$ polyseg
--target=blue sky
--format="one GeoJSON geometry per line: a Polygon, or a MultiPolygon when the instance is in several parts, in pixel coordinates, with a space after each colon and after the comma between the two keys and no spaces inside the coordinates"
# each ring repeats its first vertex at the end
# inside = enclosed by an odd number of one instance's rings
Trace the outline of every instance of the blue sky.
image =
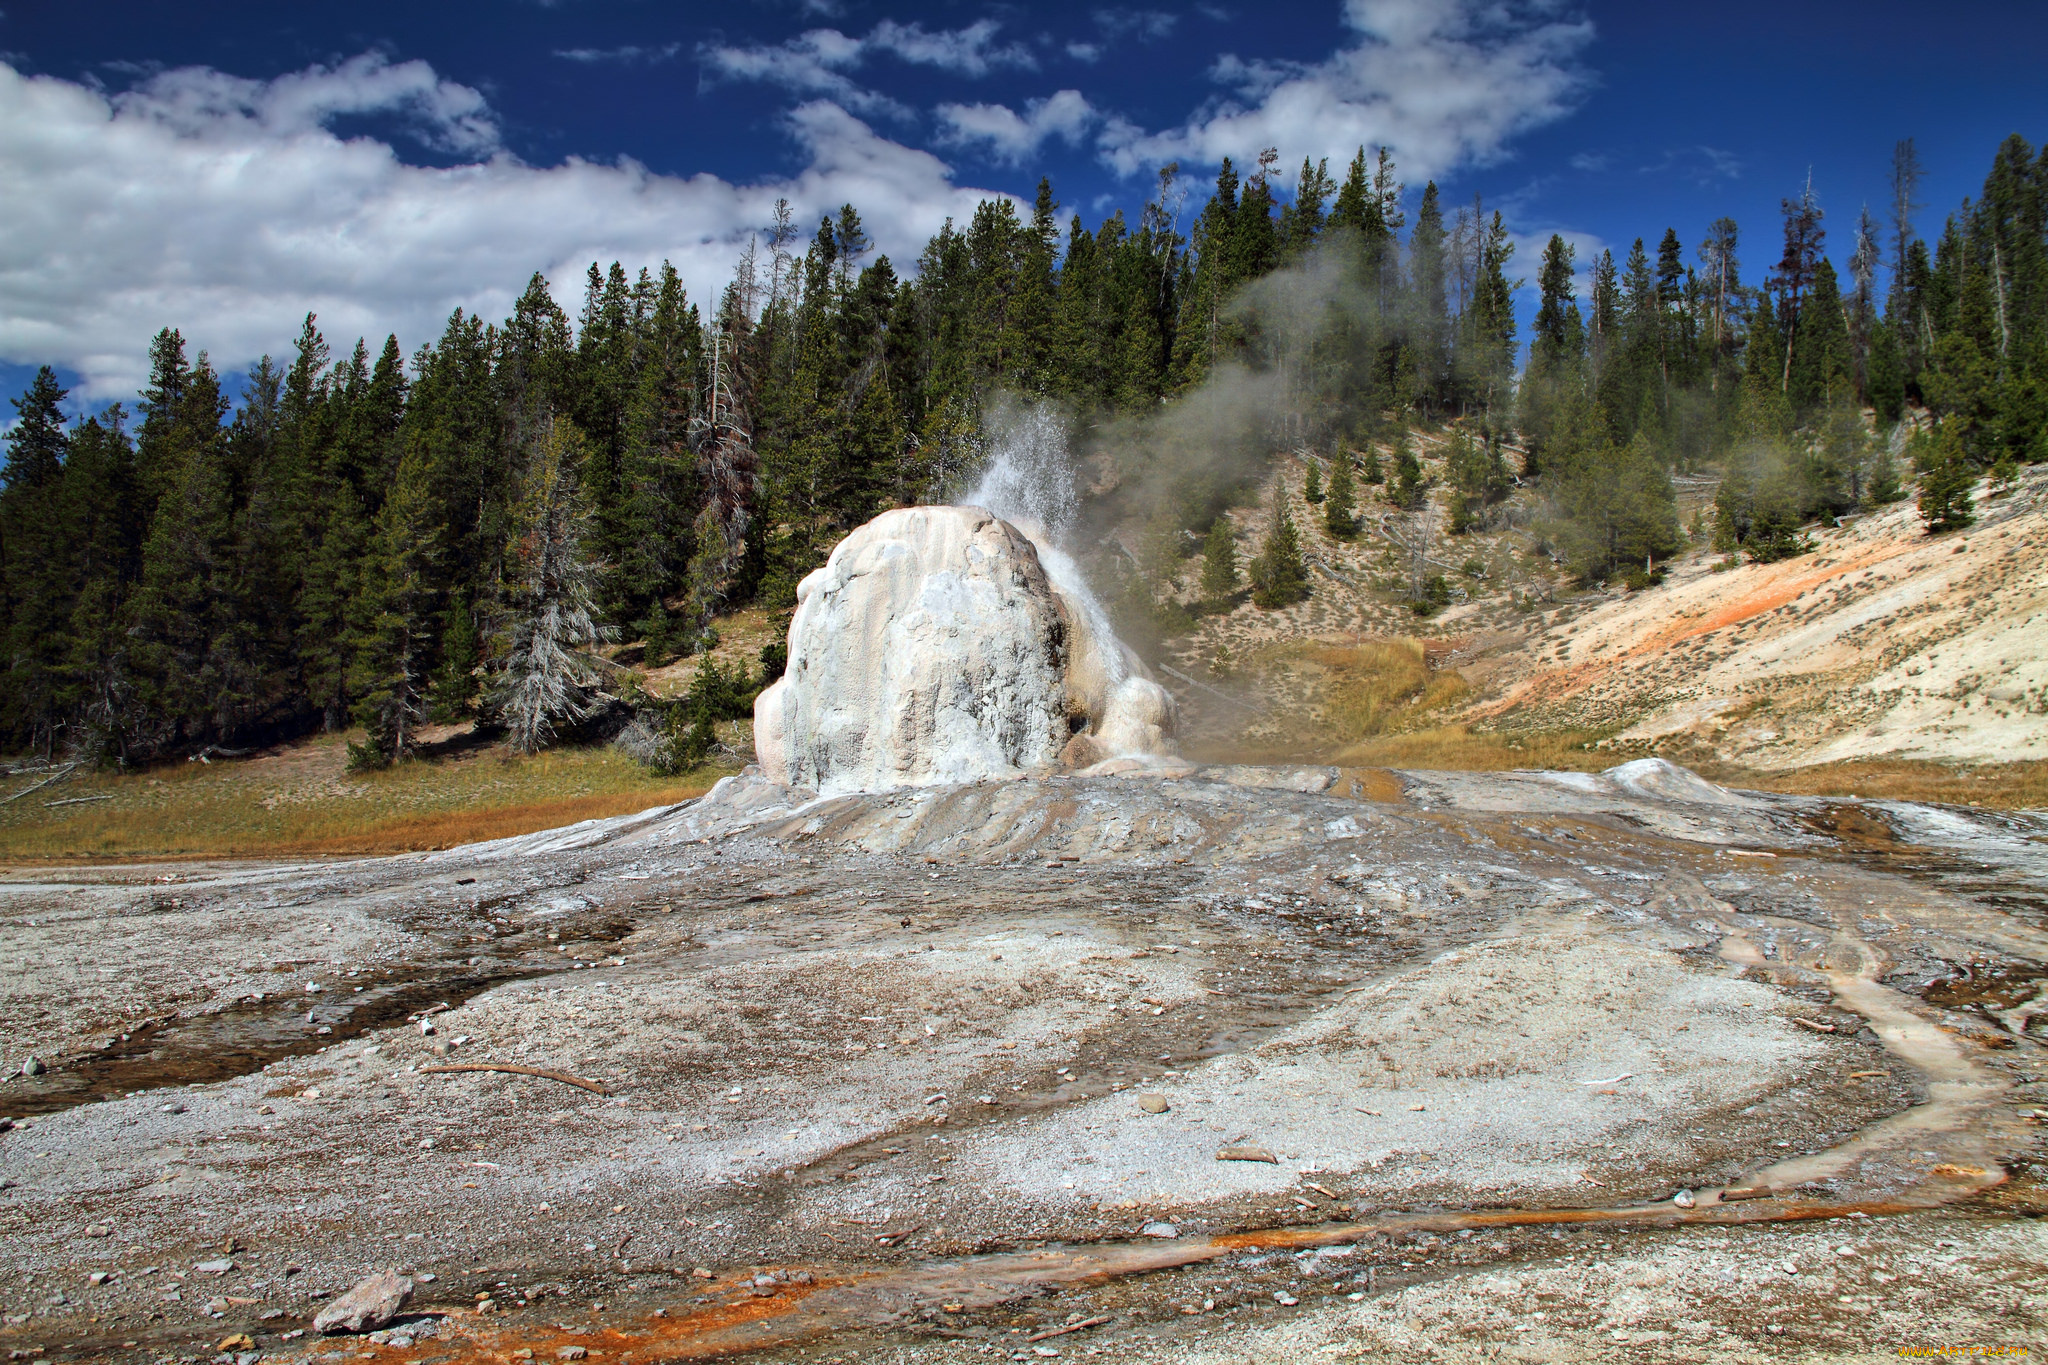
{"type": "Polygon", "coordinates": [[[283,353],[310,308],[336,345],[395,330],[408,350],[431,338],[455,305],[501,317],[531,270],[545,269],[572,310],[587,260],[676,261],[698,297],[711,292],[780,196],[806,221],[849,198],[899,263],[942,221],[992,191],[1028,196],[1041,173],[1088,220],[1143,202],[1160,162],[1179,159],[1197,205],[1221,157],[1277,146],[1290,169],[1307,153],[1340,161],[1360,142],[1390,144],[1413,193],[1432,176],[1454,204],[1482,195],[1524,243],[1515,273],[1532,277],[1540,241],[1559,230],[1590,252],[1676,227],[1689,252],[1715,216],[1736,217],[1751,282],[1776,258],[1777,205],[1812,173],[1840,260],[1862,202],[1881,212],[1893,142],[1914,136],[1926,165],[1924,228],[1978,187],[2000,137],[2048,138],[2048,28],[2032,3],[1752,3],[1700,7],[1540,0],[1334,0],[1134,7],[821,0],[669,6],[630,0],[446,0],[437,4],[0,3],[0,387],[14,394],[41,360],[99,402],[133,394],[149,334],[168,322],[235,371],[264,351],[283,353]]]}

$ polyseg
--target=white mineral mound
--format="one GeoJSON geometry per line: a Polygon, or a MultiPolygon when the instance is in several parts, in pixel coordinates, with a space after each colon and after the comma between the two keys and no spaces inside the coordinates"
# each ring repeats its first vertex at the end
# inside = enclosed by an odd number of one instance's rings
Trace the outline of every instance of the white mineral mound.
{"type": "Polygon", "coordinates": [[[1118,757],[1157,758],[1170,754],[1175,717],[1172,701],[1113,634],[1093,598],[1064,587],[1046,570],[1048,554],[1017,526],[980,507],[917,507],[888,511],[851,533],[799,587],[785,677],[760,695],[755,708],[756,749],[763,773],[774,781],[830,794],[1003,778],[1050,769],[1065,755],[1070,767],[1118,757]]]}

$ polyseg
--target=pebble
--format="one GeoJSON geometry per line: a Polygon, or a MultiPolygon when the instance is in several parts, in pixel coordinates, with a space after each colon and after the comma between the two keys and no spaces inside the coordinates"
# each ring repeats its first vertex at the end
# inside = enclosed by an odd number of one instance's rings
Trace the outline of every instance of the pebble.
{"type": "Polygon", "coordinates": [[[1248,1161],[1278,1164],[1278,1157],[1264,1147],[1250,1146],[1225,1147],[1217,1152],[1216,1159],[1220,1161],[1248,1161]]]}
{"type": "Polygon", "coordinates": [[[44,1073],[45,1066],[41,1059],[31,1054],[22,1065],[21,1071],[23,1075],[33,1077],[44,1073]]]}
{"type": "Polygon", "coordinates": [[[194,1272],[217,1275],[226,1274],[236,1268],[235,1262],[226,1258],[205,1261],[195,1264],[193,1268],[194,1272]]]}
{"type": "Polygon", "coordinates": [[[584,1360],[588,1353],[586,1348],[579,1346],[564,1346],[556,1350],[555,1355],[556,1360],[569,1361],[584,1360]]]}
{"type": "Polygon", "coordinates": [[[1688,1189],[1681,1189],[1672,1198],[1673,1204],[1680,1208],[1690,1209],[1694,1207],[1696,1203],[1695,1195],[1688,1189]]]}
{"type": "Polygon", "coordinates": [[[1164,1239],[1178,1238],[1178,1228],[1170,1222],[1159,1221],[1146,1224],[1142,1229],[1142,1234],[1148,1237],[1164,1239]]]}
{"type": "Polygon", "coordinates": [[[1296,1306],[1299,1301],[1296,1297],[1284,1291],[1276,1291],[1273,1295],[1274,1300],[1282,1306],[1296,1306]]]}
{"type": "Polygon", "coordinates": [[[1140,1108],[1147,1113],[1156,1114],[1162,1114],[1168,1112],[1170,1107],[1164,1096],[1152,1093],[1140,1095],[1138,1102],[1140,1108]]]}

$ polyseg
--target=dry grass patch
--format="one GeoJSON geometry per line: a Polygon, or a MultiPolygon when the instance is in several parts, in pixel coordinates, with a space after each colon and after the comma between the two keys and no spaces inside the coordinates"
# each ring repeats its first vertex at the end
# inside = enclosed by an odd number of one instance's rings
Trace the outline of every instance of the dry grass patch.
{"type": "MultiPolygon", "coordinates": [[[[493,744],[420,759],[380,772],[348,773],[344,736],[323,736],[279,747],[246,760],[167,764],[137,773],[80,773],[0,808],[0,860],[22,862],[120,858],[357,855],[418,851],[532,832],[689,799],[706,790],[726,770],[709,768],[677,777],[658,777],[611,748],[562,749],[521,757],[493,744]]],[[[36,777],[8,778],[0,798],[26,788],[36,777]]]]}
{"type": "Polygon", "coordinates": [[[1710,762],[1692,764],[1704,776],[1723,785],[1788,794],[1859,797],[1966,805],[2011,810],[2048,810],[2048,761],[1957,765],[1922,760],[1870,759],[1845,761],[1787,770],[1761,770],[1710,762]]]}
{"type": "Polygon", "coordinates": [[[1598,732],[1576,731],[1510,735],[1474,732],[1461,724],[1377,736],[1343,747],[1330,760],[1341,764],[1445,771],[1501,771],[1524,769],[1599,771],[1620,761],[1613,755],[1589,747],[1603,736],[1598,732]]]}

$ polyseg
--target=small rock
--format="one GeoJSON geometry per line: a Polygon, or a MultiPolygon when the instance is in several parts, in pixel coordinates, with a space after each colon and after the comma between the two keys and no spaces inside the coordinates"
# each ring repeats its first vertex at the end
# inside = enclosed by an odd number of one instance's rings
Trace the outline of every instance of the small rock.
{"type": "Polygon", "coordinates": [[[32,1077],[42,1074],[45,1070],[45,1064],[37,1057],[31,1054],[22,1065],[21,1071],[23,1075],[32,1077]]]}
{"type": "Polygon", "coordinates": [[[231,1306],[225,1297],[217,1297],[208,1301],[205,1305],[203,1311],[209,1315],[214,1316],[224,1315],[231,1306]]]}
{"type": "Polygon", "coordinates": [[[1744,1182],[1723,1189],[1720,1196],[1723,1201],[1733,1201],[1766,1198],[1772,1195],[1773,1191],[1767,1183],[1759,1182],[1744,1182]]]}
{"type": "Polygon", "coordinates": [[[102,1224],[88,1224],[84,1230],[84,1234],[89,1237],[103,1238],[112,1235],[110,1226],[102,1224]]]}
{"type": "Polygon", "coordinates": [[[1153,1114],[1162,1114],[1168,1112],[1170,1107],[1167,1101],[1163,1095],[1149,1093],[1140,1096],[1138,1100],[1139,1107],[1145,1112],[1153,1114]]]}
{"type": "Polygon", "coordinates": [[[714,1273],[708,1269],[703,1267],[696,1267],[691,1272],[692,1277],[697,1279],[709,1281],[715,1278],[714,1273]]]}
{"type": "Polygon", "coordinates": [[[1216,1159],[1220,1161],[1246,1161],[1278,1164],[1278,1157],[1265,1148],[1256,1146],[1236,1146],[1224,1148],[1218,1151],[1216,1159]]]}
{"type": "Polygon", "coordinates": [[[1276,1291],[1273,1295],[1274,1300],[1282,1306],[1294,1306],[1298,1304],[1298,1299],[1285,1291],[1276,1291]]]}
{"type": "Polygon", "coordinates": [[[238,1333],[228,1336],[219,1342],[217,1349],[223,1351],[237,1351],[254,1349],[255,1344],[254,1339],[245,1333],[238,1333]]]}
{"type": "Polygon", "coordinates": [[[105,1284],[113,1277],[107,1272],[93,1272],[87,1276],[89,1286],[97,1287],[105,1284]]]}
{"type": "Polygon", "coordinates": [[[565,1346],[557,1349],[555,1353],[555,1359],[563,1361],[575,1361],[587,1358],[588,1353],[586,1348],[579,1346],[565,1346]]]}
{"type": "Polygon", "coordinates": [[[374,1274],[360,1282],[322,1310],[313,1323],[315,1330],[329,1334],[362,1332],[383,1327],[395,1317],[413,1292],[413,1283],[408,1279],[389,1271],[374,1274]]]}
{"type": "Polygon", "coordinates": [[[1170,1222],[1159,1221],[1146,1224],[1142,1229],[1142,1234],[1148,1237],[1164,1239],[1178,1238],[1178,1228],[1170,1222]]]}
{"type": "Polygon", "coordinates": [[[1680,1189],[1672,1198],[1673,1204],[1680,1208],[1689,1209],[1694,1207],[1696,1203],[1695,1195],[1688,1189],[1680,1189]]]}
{"type": "Polygon", "coordinates": [[[226,1274],[236,1268],[235,1262],[226,1258],[219,1258],[198,1263],[193,1266],[194,1272],[216,1275],[226,1274]]]}

